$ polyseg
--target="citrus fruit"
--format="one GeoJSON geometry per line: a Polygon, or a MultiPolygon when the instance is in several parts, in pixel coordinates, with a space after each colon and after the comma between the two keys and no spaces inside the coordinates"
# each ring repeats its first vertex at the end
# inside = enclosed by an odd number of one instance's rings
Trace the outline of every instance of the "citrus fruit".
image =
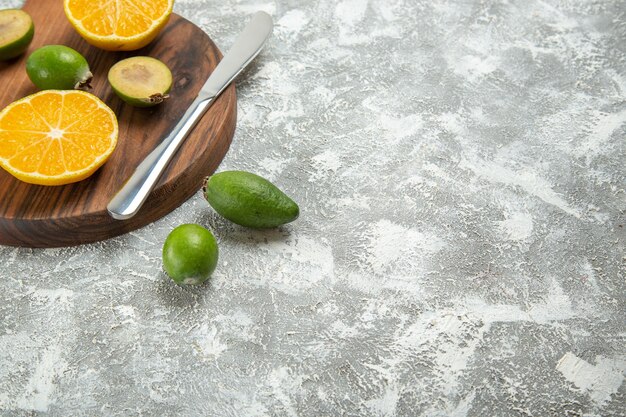
{"type": "Polygon", "coordinates": [[[40,89],[46,90],[50,89],[61,90],[68,90],[89,87],[92,76],[89,66],[85,58],[78,52],[73,49],[63,45],[49,45],[36,49],[28,58],[26,64],[26,70],[29,77],[34,84],[40,89]]]}
{"type": "Polygon", "coordinates": [[[118,128],[116,116],[110,108],[94,95],[82,91],[72,90],[59,91],[53,90],[45,90],[26,97],[10,104],[0,112],[0,166],[19,179],[29,183],[43,185],[62,185],[82,180],[94,173],[110,156],[117,144],[118,128]]]}
{"type": "Polygon", "coordinates": [[[299,215],[299,207],[295,202],[273,184],[260,176],[244,171],[225,171],[208,177],[205,181],[203,190],[205,197],[209,203],[220,215],[233,222],[240,225],[253,228],[270,228],[294,221],[299,215]]]}
{"type": "Polygon", "coordinates": [[[165,240],[162,251],[162,256],[164,269],[171,279],[180,284],[199,284],[207,280],[216,268],[218,257],[218,246],[213,234],[205,228],[196,224],[184,224],[173,229],[165,240]]]}
{"type": "Polygon", "coordinates": [[[25,52],[32,40],[34,35],[34,26],[31,17],[24,11],[16,9],[7,9],[5,10],[0,10],[0,61],[11,59],[25,52]]]}
{"type": "Polygon", "coordinates": [[[172,85],[172,75],[168,67],[160,61],[154,58],[143,56],[137,56],[122,60],[113,65],[109,71],[108,76],[109,83],[116,94],[123,100],[132,105],[140,107],[146,107],[153,106],[162,102],[169,97],[167,94],[170,90],[172,85]]]}
{"type": "Polygon", "coordinates": [[[64,0],[64,8],[67,18],[79,34],[89,43],[102,49],[113,51],[129,51],[139,49],[151,42],[166,24],[172,11],[174,0],[64,0]]]}

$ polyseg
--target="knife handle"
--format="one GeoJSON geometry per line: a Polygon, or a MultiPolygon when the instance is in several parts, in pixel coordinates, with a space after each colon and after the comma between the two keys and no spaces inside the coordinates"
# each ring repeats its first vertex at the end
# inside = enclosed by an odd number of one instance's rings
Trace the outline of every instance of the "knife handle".
{"type": "Polygon", "coordinates": [[[213,102],[213,97],[202,99],[197,98],[188,109],[169,135],[139,164],[131,176],[108,204],[106,208],[112,217],[119,220],[124,220],[134,216],[141,207],[157,183],[165,169],[187,136],[213,102]]]}

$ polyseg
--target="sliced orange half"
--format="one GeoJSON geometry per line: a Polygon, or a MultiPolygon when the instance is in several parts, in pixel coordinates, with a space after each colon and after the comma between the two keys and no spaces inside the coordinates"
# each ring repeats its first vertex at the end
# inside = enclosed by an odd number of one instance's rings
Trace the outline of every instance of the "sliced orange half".
{"type": "Polygon", "coordinates": [[[64,0],[64,8],[66,16],[77,31],[87,42],[102,49],[113,51],[129,51],[139,49],[151,42],[158,34],[166,24],[172,11],[174,0],[64,0]]]}
{"type": "Polygon", "coordinates": [[[117,118],[111,109],[97,97],[89,93],[76,90],[61,91],[53,90],[45,90],[14,102],[0,112],[0,166],[17,178],[28,183],[43,185],[61,185],[76,182],[87,178],[106,162],[117,144],[118,130],[117,118]]]}

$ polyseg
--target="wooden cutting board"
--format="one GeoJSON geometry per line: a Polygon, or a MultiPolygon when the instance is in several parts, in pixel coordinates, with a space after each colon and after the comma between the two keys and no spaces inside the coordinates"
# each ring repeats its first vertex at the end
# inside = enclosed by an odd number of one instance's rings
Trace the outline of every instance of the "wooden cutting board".
{"type": "Polygon", "coordinates": [[[50,247],[69,246],[107,239],[139,228],[160,218],[179,206],[200,189],[204,177],[214,172],[228,150],[236,125],[236,94],[234,84],[224,91],[198,124],[180,149],[163,177],[138,214],[133,218],[123,221],[111,219],[106,210],[106,205],[144,157],[154,149],[179,120],[221,58],[221,52],[202,30],[187,20],[174,14],[157,39],[141,50],[123,53],[106,52],[89,45],[77,34],[66,19],[61,0],[28,0],[24,8],[32,17],[35,24],[35,37],[26,54],[9,62],[0,62],[0,109],[12,102],[37,91],[26,75],[25,64],[27,56],[38,47],[49,44],[62,44],[75,49],[85,56],[94,75],[92,92],[109,105],[117,115],[119,123],[119,136],[117,148],[107,162],[91,177],[78,183],[56,187],[32,185],[19,181],[0,168],[0,245],[36,247],[50,247]],[[156,57],[166,63],[172,72],[174,81],[169,101],[149,109],[134,108],[121,101],[112,91],[107,81],[108,70],[118,60],[137,55],[156,57]]]}

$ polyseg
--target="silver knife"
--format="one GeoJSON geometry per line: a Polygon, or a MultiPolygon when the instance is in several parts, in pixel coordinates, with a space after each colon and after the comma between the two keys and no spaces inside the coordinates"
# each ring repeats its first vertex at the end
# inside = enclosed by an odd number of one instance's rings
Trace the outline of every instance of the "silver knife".
{"type": "Polygon", "coordinates": [[[122,220],[130,218],[138,212],[178,149],[189,133],[220,94],[255,57],[260,51],[272,31],[273,25],[271,17],[267,13],[257,12],[212,73],[191,105],[171,132],[138,166],[135,171],[109,203],[107,209],[110,215],[115,219],[122,220]]]}

